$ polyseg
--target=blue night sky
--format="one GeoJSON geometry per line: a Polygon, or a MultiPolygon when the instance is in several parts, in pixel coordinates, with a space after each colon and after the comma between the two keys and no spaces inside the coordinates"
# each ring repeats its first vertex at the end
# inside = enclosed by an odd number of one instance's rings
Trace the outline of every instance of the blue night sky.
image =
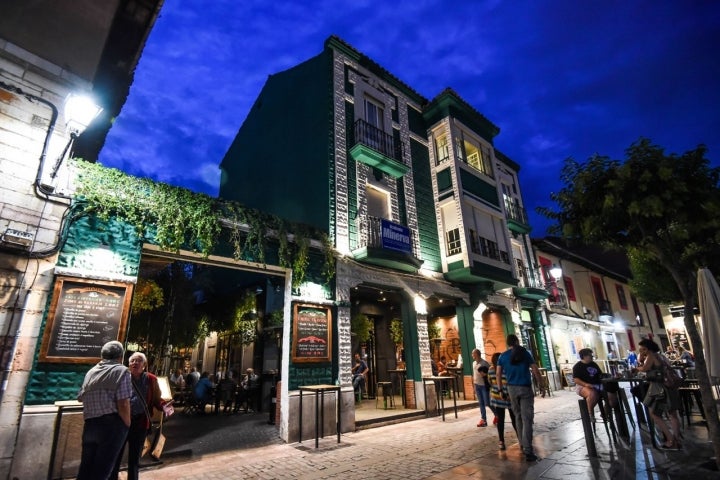
{"type": "Polygon", "coordinates": [[[535,237],[544,235],[546,222],[533,212],[536,206],[550,206],[549,193],[560,189],[559,173],[563,160],[570,157],[582,162],[595,153],[622,160],[625,148],[642,136],[678,154],[705,143],[713,165],[720,165],[720,1],[588,1],[566,0],[471,1],[439,0],[268,2],[264,0],[228,0],[194,1],[166,0],[140,60],[128,100],[109,134],[99,162],[134,174],[216,196],[219,188],[219,164],[268,76],[293,66],[321,52],[325,39],[333,33],[371,58],[429,100],[449,86],[501,129],[494,145],[521,165],[520,182],[535,237]]]}

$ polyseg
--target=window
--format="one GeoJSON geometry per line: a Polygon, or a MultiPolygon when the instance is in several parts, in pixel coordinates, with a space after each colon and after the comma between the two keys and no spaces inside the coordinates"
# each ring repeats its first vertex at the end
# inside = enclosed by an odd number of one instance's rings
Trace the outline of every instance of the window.
{"type": "Polygon", "coordinates": [[[664,322],[662,314],[660,308],[657,304],[654,304],[654,308],[655,312],[658,322],[659,327],[663,329],[665,329],[666,328],[664,322]]]}
{"type": "Polygon", "coordinates": [[[628,310],[628,305],[623,286],[619,284],[616,284],[616,289],[621,309],[626,310],[628,310]]]}
{"type": "Polygon", "coordinates": [[[450,155],[449,148],[448,136],[444,134],[435,139],[436,157],[436,164],[439,164],[443,162],[448,160],[450,155]]]}
{"type": "Polygon", "coordinates": [[[460,138],[461,142],[458,142],[459,146],[461,145],[464,152],[464,156],[458,155],[459,160],[465,159],[464,161],[470,166],[476,170],[492,177],[489,151],[486,147],[469,140],[463,138],[461,133],[460,138]]]}
{"type": "Polygon", "coordinates": [[[639,326],[643,326],[643,318],[638,305],[637,298],[633,295],[631,293],[631,299],[635,315],[636,324],[639,326]]]}
{"type": "Polygon", "coordinates": [[[451,230],[446,233],[446,241],[448,253],[448,257],[462,252],[461,245],[460,236],[460,232],[459,228],[454,228],[456,229],[451,230]]]}
{"type": "Polygon", "coordinates": [[[391,220],[389,204],[389,194],[371,185],[367,185],[366,187],[367,207],[368,215],[372,217],[382,218],[391,220]]]}
{"type": "Polygon", "coordinates": [[[366,122],[382,131],[385,131],[384,126],[384,111],[381,103],[378,101],[369,97],[365,97],[365,118],[366,122]]]}
{"type": "Polygon", "coordinates": [[[574,289],[574,285],[572,279],[569,277],[563,276],[563,280],[565,287],[568,300],[572,301],[576,301],[576,297],[574,289]]]}

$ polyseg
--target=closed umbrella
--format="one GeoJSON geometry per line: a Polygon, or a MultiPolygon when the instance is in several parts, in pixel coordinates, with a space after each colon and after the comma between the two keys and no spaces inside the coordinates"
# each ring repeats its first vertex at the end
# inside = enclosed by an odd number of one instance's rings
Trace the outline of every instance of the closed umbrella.
{"type": "Polygon", "coordinates": [[[710,271],[705,268],[698,269],[698,301],[700,313],[702,330],[701,334],[709,377],[720,377],[720,349],[716,346],[720,344],[720,287],[710,271]]]}

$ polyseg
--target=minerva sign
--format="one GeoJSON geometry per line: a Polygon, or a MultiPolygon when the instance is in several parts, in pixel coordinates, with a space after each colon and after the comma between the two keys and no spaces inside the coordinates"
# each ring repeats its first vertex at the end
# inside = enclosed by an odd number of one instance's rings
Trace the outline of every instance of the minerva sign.
{"type": "Polygon", "coordinates": [[[381,227],[381,235],[382,247],[386,249],[390,249],[407,253],[412,253],[409,228],[389,221],[385,219],[382,219],[381,227]]]}

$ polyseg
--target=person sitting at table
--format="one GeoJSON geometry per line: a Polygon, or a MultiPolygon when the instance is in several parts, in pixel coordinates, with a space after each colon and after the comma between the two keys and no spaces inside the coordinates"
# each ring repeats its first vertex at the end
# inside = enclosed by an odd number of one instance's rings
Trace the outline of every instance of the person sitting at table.
{"type": "Polygon", "coordinates": [[[446,368],[446,358],[445,356],[441,356],[439,361],[436,362],[436,366],[438,371],[437,375],[441,376],[445,376],[449,375],[449,374],[446,368]]]}
{"type": "MultiPolygon", "coordinates": [[[[587,347],[579,351],[578,355],[580,359],[573,367],[573,380],[576,386],[576,392],[586,400],[588,411],[591,419],[594,420],[594,409],[597,404],[604,389],[602,381],[602,372],[597,363],[593,361],[593,351],[587,347]]],[[[608,388],[606,391],[610,406],[615,405],[617,401],[617,388],[608,388]]],[[[609,412],[600,412],[603,417],[609,412]]],[[[613,387],[617,387],[616,383],[613,387]]]]}
{"type": "Polygon", "coordinates": [[[694,368],[695,366],[694,358],[691,352],[690,352],[683,347],[679,345],[678,350],[679,355],[678,359],[687,367],[694,368]]]}
{"type": "Polygon", "coordinates": [[[353,366],[351,371],[353,376],[353,386],[355,391],[358,392],[360,389],[365,387],[366,379],[368,368],[367,364],[361,357],[359,353],[356,353],[354,357],[355,359],[355,365],[353,366]]]}
{"type": "Polygon", "coordinates": [[[672,345],[668,345],[665,352],[665,356],[672,361],[676,359],[677,358],[677,354],[672,345]]]}
{"type": "Polygon", "coordinates": [[[213,391],[215,387],[209,378],[209,373],[206,371],[201,375],[194,388],[194,393],[195,399],[198,405],[198,409],[199,413],[204,414],[206,405],[212,401],[213,391]]]}

